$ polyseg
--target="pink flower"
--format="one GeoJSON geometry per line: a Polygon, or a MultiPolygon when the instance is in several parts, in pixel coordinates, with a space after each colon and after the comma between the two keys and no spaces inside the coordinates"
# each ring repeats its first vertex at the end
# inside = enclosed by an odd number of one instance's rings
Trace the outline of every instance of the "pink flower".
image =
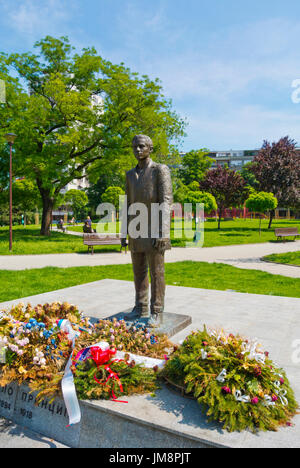
{"type": "Polygon", "coordinates": [[[275,394],[273,395],[272,396],[272,402],[276,402],[278,399],[278,398],[275,394]]]}
{"type": "Polygon", "coordinates": [[[280,384],[283,385],[285,381],[284,380],[283,378],[280,378],[280,384]]]}
{"type": "Polygon", "coordinates": [[[222,391],[226,394],[231,394],[232,393],[230,388],[225,386],[223,388],[222,386],[222,391]]]}
{"type": "Polygon", "coordinates": [[[251,401],[251,403],[254,405],[258,404],[259,400],[256,396],[255,399],[254,397],[251,401]]]}

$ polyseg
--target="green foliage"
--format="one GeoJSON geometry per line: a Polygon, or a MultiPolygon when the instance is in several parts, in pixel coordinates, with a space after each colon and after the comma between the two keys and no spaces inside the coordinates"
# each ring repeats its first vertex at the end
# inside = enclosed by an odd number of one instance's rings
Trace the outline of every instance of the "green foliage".
{"type": "Polygon", "coordinates": [[[243,168],[239,172],[243,178],[246,182],[249,188],[257,189],[259,185],[259,182],[256,180],[255,176],[252,171],[252,162],[247,162],[249,163],[244,164],[243,168]]]}
{"type": "Polygon", "coordinates": [[[201,406],[202,411],[207,413],[208,419],[219,421],[227,431],[240,431],[248,428],[254,432],[260,430],[275,430],[281,425],[288,424],[291,417],[295,415],[298,406],[289,383],[283,370],[277,368],[269,358],[268,353],[264,354],[256,343],[250,343],[241,337],[232,335],[227,336],[222,332],[210,332],[204,327],[203,331],[195,332],[189,335],[167,363],[163,372],[167,378],[177,384],[181,383],[187,393],[193,395],[201,406]],[[240,401],[243,395],[245,400],[240,401]]]}
{"type": "Polygon", "coordinates": [[[86,214],[86,210],[84,210],[88,203],[88,198],[87,194],[83,191],[81,190],[71,189],[66,193],[64,197],[64,201],[65,203],[70,205],[76,219],[83,218],[86,214]]]}
{"type": "Polygon", "coordinates": [[[204,204],[204,210],[207,214],[217,210],[217,205],[215,197],[211,194],[207,192],[199,190],[199,186],[196,182],[192,182],[187,188],[186,195],[183,203],[191,203],[193,206],[193,210],[195,211],[196,204],[204,204]]]}
{"type": "Polygon", "coordinates": [[[83,363],[79,364],[74,370],[74,381],[79,399],[110,399],[114,396],[117,398],[127,395],[152,392],[157,388],[156,381],[156,375],[153,369],[146,368],[140,365],[136,365],[134,361],[128,362],[124,361],[118,362],[111,361],[104,365],[97,367],[93,360],[88,359],[83,363]],[[113,372],[116,377],[109,378],[110,370],[113,372]],[[120,386],[122,384],[122,390],[120,386]]]}
{"type": "Polygon", "coordinates": [[[111,186],[113,187],[108,187],[105,191],[102,196],[102,202],[111,204],[115,207],[116,211],[119,211],[119,197],[125,194],[124,190],[120,187],[119,187],[111,186]]]}
{"type": "MultiPolygon", "coordinates": [[[[277,200],[273,193],[263,192],[258,192],[252,191],[249,197],[245,203],[246,207],[251,211],[256,212],[263,213],[266,211],[273,213],[278,204],[277,200]]],[[[261,217],[260,219],[259,229],[261,233],[261,217]]]]}
{"type": "Polygon", "coordinates": [[[193,207],[194,212],[196,208],[196,204],[204,204],[204,211],[207,213],[217,210],[217,204],[214,196],[207,192],[199,190],[199,183],[195,181],[191,182],[188,186],[184,185],[182,181],[179,181],[178,186],[174,193],[174,201],[183,205],[186,203],[191,203],[193,207]]]}
{"type": "Polygon", "coordinates": [[[214,160],[208,156],[209,150],[205,148],[204,149],[194,150],[189,152],[184,155],[181,162],[181,166],[179,170],[179,176],[182,180],[185,185],[187,185],[194,181],[199,182],[204,178],[205,174],[212,164],[214,160]]]}
{"type": "Polygon", "coordinates": [[[147,133],[154,141],[154,156],[161,157],[170,153],[171,141],[178,142],[184,135],[185,124],[172,109],[171,102],[164,98],[159,80],[152,81],[146,76],[141,77],[123,65],[115,65],[99,56],[94,48],[84,48],[80,53],[76,53],[67,37],[55,38],[48,36],[34,44],[39,53],[7,54],[0,54],[0,78],[6,82],[7,94],[7,105],[0,106],[0,160],[7,157],[7,147],[2,136],[9,131],[17,134],[14,158],[17,174],[36,181],[43,203],[42,236],[50,233],[51,212],[61,190],[72,180],[83,177],[85,173],[92,174],[96,181],[104,170],[112,174],[117,168],[118,174],[130,168],[134,159],[131,149],[131,139],[137,133],[147,133]],[[18,77],[12,78],[12,68],[18,77]]]}
{"type": "Polygon", "coordinates": [[[262,192],[253,192],[246,201],[245,203],[247,208],[251,211],[256,212],[263,213],[266,211],[274,210],[277,207],[278,203],[276,197],[272,194],[274,193],[262,192]]]}

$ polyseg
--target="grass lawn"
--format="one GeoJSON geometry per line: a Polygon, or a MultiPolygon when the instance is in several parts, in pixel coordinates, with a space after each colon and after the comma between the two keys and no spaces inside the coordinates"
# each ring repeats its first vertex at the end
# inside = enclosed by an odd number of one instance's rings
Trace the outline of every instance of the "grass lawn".
{"type": "MultiPolygon", "coordinates": [[[[219,290],[233,290],[237,292],[294,297],[300,297],[300,279],[295,279],[254,270],[243,270],[228,265],[186,261],[166,265],[166,283],[170,285],[219,290]]],[[[8,271],[0,270],[0,303],[15,299],[52,291],[107,278],[133,281],[132,265],[114,265],[112,266],[80,267],[74,268],[49,268],[18,271],[8,271]]]]}
{"type": "Polygon", "coordinates": [[[262,259],[269,261],[282,264],[288,264],[298,266],[300,267],[300,250],[296,252],[287,253],[281,254],[274,254],[266,256],[262,259]]]}
{"type": "MultiPolygon", "coordinates": [[[[259,225],[258,220],[237,220],[233,221],[223,221],[221,225],[221,230],[217,230],[217,222],[213,220],[205,222],[204,243],[204,247],[222,246],[227,245],[269,242],[277,242],[274,233],[274,229],[280,227],[287,227],[298,226],[300,230],[300,220],[275,220],[271,230],[267,230],[268,220],[263,220],[261,237],[259,234],[259,225]]],[[[19,255],[32,254],[73,253],[83,253],[88,250],[83,244],[82,238],[54,231],[49,238],[40,236],[38,226],[27,226],[26,228],[19,226],[15,226],[13,232],[13,254],[19,255]]],[[[9,255],[8,246],[9,233],[8,228],[0,228],[0,255],[9,255]]],[[[179,229],[172,222],[172,232],[171,230],[172,245],[180,247],[185,246],[185,240],[178,237],[179,229]]],[[[108,251],[119,251],[119,246],[100,246],[95,248],[95,252],[108,251]]],[[[82,226],[68,227],[68,229],[82,232],[82,226]]]]}

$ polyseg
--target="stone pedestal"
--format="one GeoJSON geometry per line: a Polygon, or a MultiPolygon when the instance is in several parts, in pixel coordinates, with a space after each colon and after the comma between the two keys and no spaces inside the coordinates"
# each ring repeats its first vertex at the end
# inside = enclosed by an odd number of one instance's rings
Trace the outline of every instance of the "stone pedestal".
{"type": "MultiPolygon", "coordinates": [[[[155,334],[165,334],[169,337],[171,337],[183,330],[192,323],[192,318],[186,315],[169,313],[162,313],[162,319],[160,323],[157,327],[151,328],[155,334]]],[[[142,319],[127,319],[126,322],[129,326],[131,324],[138,326],[148,327],[148,321],[147,317],[142,319]]],[[[123,320],[131,311],[131,309],[126,311],[115,314],[106,318],[109,320],[113,320],[113,318],[117,318],[119,320],[123,320]]]]}

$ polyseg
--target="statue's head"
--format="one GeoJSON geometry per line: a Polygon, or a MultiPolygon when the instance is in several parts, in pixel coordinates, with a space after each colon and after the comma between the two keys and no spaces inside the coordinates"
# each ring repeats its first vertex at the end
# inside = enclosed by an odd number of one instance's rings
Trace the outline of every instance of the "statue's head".
{"type": "Polygon", "coordinates": [[[143,160],[149,157],[153,150],[153,143],[150,137],[145,135],[137,135],[133,138],[132,142],[133,150],[135,156],[138,161],[143,160]]]}

